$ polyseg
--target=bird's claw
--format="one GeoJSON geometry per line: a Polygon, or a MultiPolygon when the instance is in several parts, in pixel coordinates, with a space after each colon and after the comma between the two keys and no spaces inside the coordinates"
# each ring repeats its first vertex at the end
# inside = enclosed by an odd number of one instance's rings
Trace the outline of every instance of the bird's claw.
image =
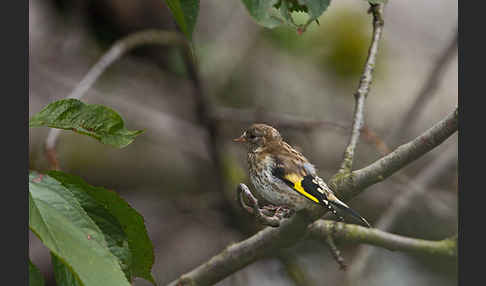
{"type": "Polygon", "coordinates": [[[278,206],[275,212],[275,216],[276,216],[282,219],[283,218],[289,218],[293,213],[292,209],[289,208],[285,206],[278,206]]]}
{"type": "Polygon", "coordinates": [[[293,213],[292,209],[286,206],[264,205],[261,209],[264,213],[270,216],[277,216],[282,218],[286,218],[290,217],[293,213]]]}
{"type": "Polygon", "coordinates": [[[278,227],[282,219],[288,218],[292,215],[293,211],[285,206],[264,205],[261,209],[258,204],[258,201],[245,184],[239,184],[237,189],[238,195],[238,200],[240,204],[248,213],[252,214],[263,224],[268,225],[274,227],[278,227]],[[249,202],[248,206],[243,199],[243,196],[245,196],[249,202]]]}

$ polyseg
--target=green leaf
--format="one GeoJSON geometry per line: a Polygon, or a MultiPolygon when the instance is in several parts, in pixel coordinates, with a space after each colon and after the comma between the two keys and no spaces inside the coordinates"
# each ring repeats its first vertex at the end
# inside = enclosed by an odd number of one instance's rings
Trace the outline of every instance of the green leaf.
{"type": "Polygon", "coordinates": [[[143,278],[155,284],[155,282],[151,274],[151,270],[154,260],[153,247],[146,230],[143,217],[116,193],[101,187],[95,187],[88,184],[82,179],[76,176],[57,171],[50,171],[48,175],[59,181],[62,185],[72,192],[83,208],[104,233],[110,249],[122,262],[122,270],[131,274],[127,277],[133,276],[143,278]]]}
{"type": "Polygon", "coordinates": [[[286,24],[300,28],[305,27],[310,23],[320,17],[330,4],[330,0],[241,0],[244,4],[252,17],[261,25],[268,28],[272,28],[286,24]],[[300,12],[308,14],[309,18],[304,26],[295,24],[291,14],[293,12],[300,12]]]}
{"type": "Polygon", "coordinates": [[[120,115],[113,110],[102,105],[94,104],[86,104],[76,99],[64,99],[58,101],[52,102],[31,118],[29,122],[30,127],[48,126],[49,127],[75,131],[75,132],[93,137],[105,144],[120,148],[124,147],[133,142],[136,136],[142,133],[142,130],[137,130],[131,131],[124,128],[124,122],[120,115]]]}
{"type": "Polygon", "coordinates": [[[281,25],[285,23],[285,21],[279,17],[279,14],[274,6],[281,0],[241,0],[254,20],[259,24],[267,28],[273,28],[281,25]]]}
{"type": "Polygon", "coordinates": [[[29,258],[28,264],[29,262],[29,286],[44,286],[45,284],[44,279],[38,268],[32,263],[30,259],[29,258]]]}
{"type": "Polygon", "coordinates": [[[66,265],[59,259],[53,254],[51,252],[51,260],[53,268],[55,278],[56,282],[57,285],[68,286],[81,286],[83,285],[75,274],[73,274],[67,265],[66,265]]]}
{"type": "Polygon", "coordinates": [[[99,285],[101,280],[105,286],[130,286],[119,264],[118,260],[110,251],[107,243],[102,232],[82,208],[72,193],[52,177],[34,172],[29,172],[29,228],[36,234],[46,247],[74,273],[84,285],[99,285]]]}
{"type": "Polygon", "coordinates": [[[164,0],[172,13],[175,20],[179,27],[186,36],[192,41],[192,34],[195,27],[199,10],[199,0],[164,0]]]}
{"type": "Polygon", "coordinates": [[[327,9],[330,4],[330,0],[301,0],[308,9],[308,12],[310,16],[310,21],[312,21],[316,19],[321,16],[323,12],[327,9]]]}
{"type": "MultiPolygon", "coordinates": [[[[117,219],[109,212],[105,206],[90,195],[86,191],[87,188],[93,188],[87,184],[78,177],[73,176],[59,172],[48,172],[48,175],[55,179],[71,192],[80,205],[86,212],[91,219],[93,220],[103,233],[111,253],[116,256],[119,260],[120,265],[128,280],[131,281],[131,271],[132,259],[127,237],[117,219]]],[[[102,191],[106,191],[104,188],[98,188],[102,191]]]]}

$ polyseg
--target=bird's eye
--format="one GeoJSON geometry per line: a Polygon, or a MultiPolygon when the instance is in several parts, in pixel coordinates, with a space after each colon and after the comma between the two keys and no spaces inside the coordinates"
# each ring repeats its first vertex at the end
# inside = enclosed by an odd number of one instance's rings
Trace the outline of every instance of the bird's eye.
{"type": "Polygon", "coordinates": [[[257,136],[253,133],[250,133],[247,135],[249,139],[255,139],[256,137],[257,136]]]}

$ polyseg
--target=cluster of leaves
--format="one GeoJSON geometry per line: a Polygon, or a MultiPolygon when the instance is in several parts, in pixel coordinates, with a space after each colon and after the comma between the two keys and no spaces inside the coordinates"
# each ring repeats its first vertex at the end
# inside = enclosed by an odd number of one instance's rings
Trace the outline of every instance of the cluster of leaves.
{"type": "MultiPolygon", "coordinates": [[[[136,277],[141,277],[155,284],[151,271],[154,259],[152,244],[147,234],[143,217],[115,192],[104,188],[91,186],[79,177],[58,171],[50,171],[44,174],[34,171],[29,171],[29,227],[50,251],[56,280],[59,285],[128,285],[136,277]]],[[[131,143],[141,131],[130,131],[124,128],[123,120],[114,110],[101,105],[89,105],[75,99],[66,99],[51,103],[30,119],[30,126],[46,126],[70,130],[93,137],[103,143],[121,148],[131,143]]],[[[43,278],[37,268],[29,260],[30,285],[43,285],[43,278]]]]}
{"type": "MultiPolygon", "coordinates": [[[[309,24],[315,21],[318,23],[318,19],[328,7],[330,4],[331,0],[241,0],[247,9],[252,18],[259,24],[268,28],[273,28],[284,25],[289,25],[295,27],[299,33],[303,32],[309,24]],[[304,13],[308,15],[308,20],[303,24],[296,24],[292,16],[292,12],[304,13]]],[[[173,14],[175,20],[182,31],[191,41],[192,35],[196,22],[199,10],[199,0],[164,0],[173,14]]],[[[374,5],[384,3],[388,0],[367,0],[370,4],[374,5]]]]}

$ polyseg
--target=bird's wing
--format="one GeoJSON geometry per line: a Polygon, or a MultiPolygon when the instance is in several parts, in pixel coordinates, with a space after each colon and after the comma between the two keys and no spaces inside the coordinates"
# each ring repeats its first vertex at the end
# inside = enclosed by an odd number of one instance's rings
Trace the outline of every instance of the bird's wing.
{"type": "Polygon", "coordinates": [[[299,160],[288,156],[275,156],[275,166],[272,171],[273,176],[283,181],[287,185],[301,195],[317,204],[323,205],[335,214],[338,218],[343,219],[337,213],[333,206],[335,206],[347,212],[364,223],[366,225],[370,227],[369,223],[355,211],[335,196],[332,191],[322,179],[316,175],[314,167],[302,156],[299,160]]]}
{"type": "Polygon", "coordinates": [[[276,164],[272,171],[273,176],[283,181],[287,185],[297,192],[315,203],[325,205],[329,204],[329,198],[333,199],[335,197],[325,183],[317,176],[308,172],[303,166],[299,167],[295,166],[289,166],[289,164],[282,160],[276,160],[276,164]]]}

